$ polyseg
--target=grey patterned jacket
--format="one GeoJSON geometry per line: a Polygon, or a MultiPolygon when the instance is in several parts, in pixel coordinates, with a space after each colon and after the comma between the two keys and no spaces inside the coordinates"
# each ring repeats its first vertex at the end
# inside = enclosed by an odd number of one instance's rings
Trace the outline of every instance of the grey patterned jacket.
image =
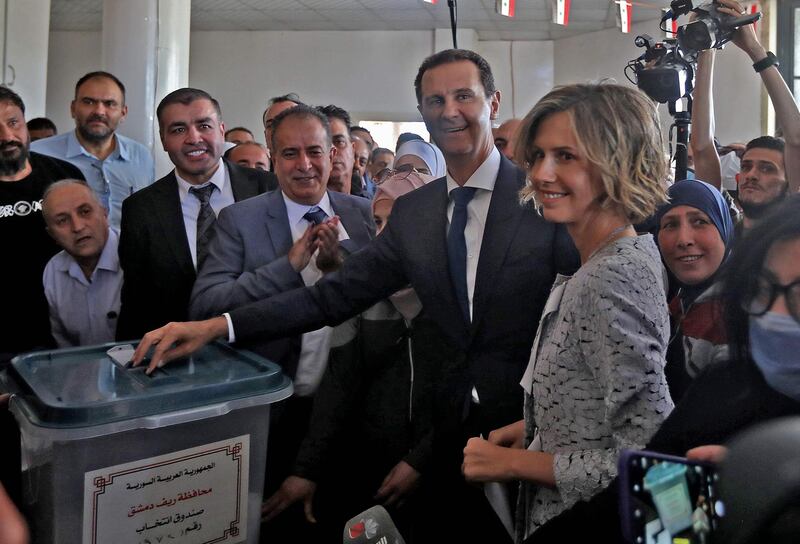
{"type": "Polygon", "coordinates": [[[664,373],[666,349],[669,335],[669,322],[660,255],[651,235],[622,238],[601,249],[571,277],[559,276],[554,284],[551,299],[561,296],[560,300],[549,300],[540,324],[539,342],[534,344],[529,370],[526,375],[531,381],[522,384],[525,389],[526,446],[554,454],[555,490],[525,482],[521,483],[517,515],[517,539],[521,540],[549,520],[579,501],[588,499],[608,485],[615,476],[618,453],[622,448],[642,448],[673,408],[664,373]]]}

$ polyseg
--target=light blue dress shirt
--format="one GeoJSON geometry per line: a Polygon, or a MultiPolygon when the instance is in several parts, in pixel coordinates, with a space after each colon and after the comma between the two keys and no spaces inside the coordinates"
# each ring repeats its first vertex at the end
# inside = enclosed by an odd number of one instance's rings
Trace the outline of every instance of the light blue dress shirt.
{"type": "Polygon", "coordinates": [[[82,346],[114,341],[120,305],[120,292],[124,276],[118,260],[118,233],[110,228],[108,238],[97,265],[88,281],[73,257],[63,250],[54,256],[48,263],[43,274],[43,283],[50,313],[51,332],[59,347],[82,346]]]}
{"type": "Polygon", "coordinates": [[[80,169],[89,185],[96,193],[109,212],[110,225],[118,230],[120,225],[122,201],[134,192],[153,183],[155,177],[154,162],[150,151],[142,144],[119,134],[115,134],[117,146],[105,160],[99,160],[85,149],[78,140],[74,130],[33,142],[29,148],[33,151],[68,161],[80,169]]]}

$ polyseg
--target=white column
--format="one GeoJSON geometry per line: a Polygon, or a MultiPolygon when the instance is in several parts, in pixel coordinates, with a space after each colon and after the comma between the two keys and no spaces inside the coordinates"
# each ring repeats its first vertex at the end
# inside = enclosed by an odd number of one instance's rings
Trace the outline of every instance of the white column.
{"type": "Polygon", "coordinates": [[[128,118],[119,131],[153,150],[156,161],[156,174],[158,178],[172,167],[162,150],[158,133],[156,110],[159,101],[170,91],[188,85],[190,10],[190,0],[103,0],[102,63],[103,68],[118,77],[126,86],[126,99],[128,106],[128,118]]]}

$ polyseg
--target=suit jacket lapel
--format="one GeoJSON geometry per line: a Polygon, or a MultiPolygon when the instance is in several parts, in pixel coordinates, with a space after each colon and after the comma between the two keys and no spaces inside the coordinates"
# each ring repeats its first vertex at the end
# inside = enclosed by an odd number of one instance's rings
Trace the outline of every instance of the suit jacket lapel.
{"type": "Polygon", "coordinates": [[[229,177],[234,198],[236,202],[258,195],[258,183],[254,180],[250,179],[249,173],[244,169],[224,158],[223,163],[228,169],[229,177]]]}
{"type": "Polygon", "coordinates": [[[293,240],[290,227],[288,221],[286,206],[283,198],[283,194],[280,190],[276,190],[263,195],[267,202],[266,225],[266,229],[273,247],[274,254],[280,256],[288,254],[293,244],[293,240]]]}
{"type": "Polygon", "coordinates": [[[184,222],[176,178],[173,171],[164,178],[164,183],[159,184],[159,195],[153,199],[153,211],[162,226],[166,243],[184,273],[192,275],[196,273],[192,260],[184,222]]]}
{"type": "Polygon", "coordinates": [[[493,281],[504,261],[510,244],[518,229],[523,213],[531,213],[519,204],[518,193],[521,187],[520,180],[522,173],[508,159],[502,158],[500,168],[493,192],[483,236],[473,296],[473,316],[471,328],[472,334],[476,330],[493,294],[497,288],[497,282],[493,281]]]}

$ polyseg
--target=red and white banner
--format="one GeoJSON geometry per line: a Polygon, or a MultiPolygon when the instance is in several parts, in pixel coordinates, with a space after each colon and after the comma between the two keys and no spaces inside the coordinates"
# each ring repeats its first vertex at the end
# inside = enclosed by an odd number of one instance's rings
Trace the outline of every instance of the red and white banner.
{"type": "MultiPolygon", "coordinates": [[[[674,38],[677,36],[678,22],[677,18],[672,18],[670,19],[666,19],[663,26],[666,30],[665,29],[663,37],[666,39],[674,38]]],[[[669,10],[670,12],[669,8],[662,8],[662,18],[669,10]]]]}
{"type": "Polygon", "coordinates": [[[435,4],[437,3],[437,0],[422,0],[426,3],[435,4]]]}
{"type": "Polygon", "coordinates": [[[568,25],[570,6],[570,0],[551,0],[552,10],[553,22],[560,25],[566,26],[568,25]]]}
{"type": "Polygon", "coordinates": [[[621,30],[622,33],[629,33],[631,25],[632,6],[632,2],[625,0],[615,0],[618,6],[617,19],[617,25],[621,30]]]}
{"type": "Polygon", "coordinates": [[[498,14],[508,17],[514,17],[515,13],[515,6],[516,0],[496,0],[496,10],[498,14]]]}

